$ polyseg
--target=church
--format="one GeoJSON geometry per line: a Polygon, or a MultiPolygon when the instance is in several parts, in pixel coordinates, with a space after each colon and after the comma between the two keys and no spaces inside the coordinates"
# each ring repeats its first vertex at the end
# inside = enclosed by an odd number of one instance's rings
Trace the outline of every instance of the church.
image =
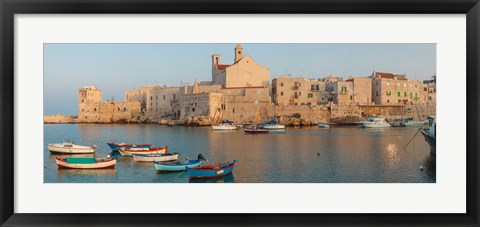
{"type": "Polygon", "coordinates": [[[256,87],[260,87],[269,86],[270,72],[269,68],[263,66],[259,64],[249,55],[243,55],[243,47],[239,44],[237,44],[234,50],[235,52],[235,58],[233,64],[221,64],[221,55],[217,54],[212,54],[212,82],[215,84],[220,84],[224,88],[233,88],[256,87]]]}

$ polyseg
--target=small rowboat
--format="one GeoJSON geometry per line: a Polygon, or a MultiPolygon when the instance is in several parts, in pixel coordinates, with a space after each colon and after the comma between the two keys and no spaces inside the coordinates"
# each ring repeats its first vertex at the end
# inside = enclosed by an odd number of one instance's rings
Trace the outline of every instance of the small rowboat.
{"type": "Polygon", "coordinates": [[[75,144],[72,142],[64,142],[62,143],[52,144],[48,144],[48,149],[51,153],[55,153],[74,154],[85,154],[94,153],[96,147],[84,146],[75,144]]]}
{"type": "Polygon", "coordinates": [[[327,124],[325,124],[319,123],[318,126],[320,128],[328,129],[331,127],[327,124]]]}
{"type": "Polygon", "coordinates": [[[244,129],[245,134],[265,134],[269,133],[269,130],[263,129],[253,128],[249,128],[251,129],[244,129]]]}
{"type": "Polygon", "coordinates": [[[188,168],[195,168],[200,166],[203,160],[208,161],[204,158],[202,154],[198,154],[197,160],[188,160],[188,161],[184,163],[178,162],[154,162],[154,166],[157,172],[157,173],[168,172],[175,172],[184,171],[188,168]]]}
{"type": "Polygon", "coordinates": [[[130,144],[122,143],[108,142],[107,145],[114,151],[118,150],[122,148],[150,148],[151,146],[151,144],[130,144]]]}
{"type": "Polygon", "coordinates": [[[133,155],[134,154],[161,154],[168,153],[168,146],[164,147],[148,148],[126,148],[128,149],[122,148],[119,150],[119,152],[122,156],[126,156],[128,157],[133,155]]]}
{"type": "Polygon", "coordinates": [[[237,161],[237,160],[232,161],[234,162],[229,162],[222,164],[206,166],[204,166],[196,168],[187,168],[187,171],[189,175],[190,179],[205,179],[222,177],[231,174],[234,168],[234,166],[237,161]]]}
{"type": "Polygon", "coordinates": [[[115,168],[116,163],[116,159],[108,158],[94,158],[86,157],[68,158],[64,158],[56,157],[56,162],[57,164],[59,169],[63,168],[72,169],[98,169],[111,168],[115,168]]]}
{"type": "Polygon", "coordinates": [[[177,153],[166,153],[164,154],[133,154],[133,157],[134,161],[141,162],[152,162],[156,161],[157,162],[161,162],[174,161],[178,159],[179,154],[177,153]]]}

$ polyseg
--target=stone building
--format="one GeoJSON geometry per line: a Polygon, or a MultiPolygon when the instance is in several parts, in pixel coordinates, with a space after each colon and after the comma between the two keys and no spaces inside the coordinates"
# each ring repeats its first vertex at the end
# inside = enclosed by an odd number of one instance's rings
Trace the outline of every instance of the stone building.
{"type": "Polygon", "coordinates": [[[125,91],[125,100],[130,101],[141,102],[141,111],[142,115],[151,120],[158,120],[161,118],[165,118],[169,117],[174,118],[178,118],[178,113],[174,111],[176,105],[179,105],[181,91],[180,87],[153,86],[149,86],[125,91]]]}
{"type": "Polygon", "coordinates": [[[212,55],[212,82],[215,84],[219,84],[226,88],[235,87],[245,87],[268,86],[269,82],[270,72],[269,68],[267,68],[259,64],[249,55],[243,55],[243,49],[239,43],[235,48],[235,62],[232,64],[221,64],[221,56],[217,54],[212,55]]]}
{"type": "Polygon", "coordinates": [[[412,81],[407,79],[405,75],[397,75],[390,73],[373,72],[370,77],[372,80],[372,88],[373,102],[378,105],[393,105],[416,104],[422,104],[427,102],[428,98],[428,85],[423,84],[418,81],[412,81]]]}
{"type": "Polygon", "coordinates": [[[291,105],[318,105],[328,103],[329,96],[325,91],[325,82],[319,80],[304,78],[291,78],[290,75],[284,75],[276,78],[272,80],[272,99],[275,105],[280,105],[284,106],[291,105]]]}
{"type": "Polygon", "coordinates": [[[86,86],[79,89],[79,103],[78,116],[77,123],[105,123],[126,122],[130,122],[134,118],[139,116],[140,110],[140,102],[133,101],[119,102],[114,102],[113,100],[107,101],[102,101],[102,91],[98,89],[94,86],[86,86]]]}

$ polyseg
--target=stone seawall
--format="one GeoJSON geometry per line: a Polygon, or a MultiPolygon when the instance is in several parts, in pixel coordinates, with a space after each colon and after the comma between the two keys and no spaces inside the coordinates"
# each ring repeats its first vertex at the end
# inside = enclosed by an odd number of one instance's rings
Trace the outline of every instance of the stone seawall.
{"type": "Polygon", "coordinates": [[[77,119],[76,116],[57,115],[45,115],[44,118],[44,123],[47,124],[73,124],[77,123],[77,119]]]}

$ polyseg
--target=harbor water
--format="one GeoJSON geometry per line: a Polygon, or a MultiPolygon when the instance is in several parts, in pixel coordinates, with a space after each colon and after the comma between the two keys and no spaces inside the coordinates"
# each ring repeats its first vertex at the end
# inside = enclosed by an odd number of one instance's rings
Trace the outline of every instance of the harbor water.
{"type": "MultiPolygon", "coordinates": [[[[234,131],[215,131],[210,127],[170,127],[152,124],[45,124],[44,129],[44,183],[51,183],[436,183],[436,161],[422,135],[418,133],[418,128],[398,127],[368,129],[351,126],[332,126],[328,129],[313,127],[288,128],[280,131],[274,131],[268,134],[246,135],[242,129],[234,131]],[[181,154],[179,160],[183,161],[187,157],[195,160],[198,154],[202,154],[209,160],[209,164],[238,160],[232,175],[212,180],[190,180],[186,172],[167,173],[157,174],[152,163],[135,162],[132,157],[123,157],[117,152],[112,152],[106,143],[111,141],[129,143],[149,143],[155,146],[168,146],[170,152],[177,152],[181,154]],[[54,157],[66,155],[50,154],[46,144],[63,142],[68,140],[84,146],[98,145],[94,156],[101,157],[111,156],[117,158],[116,169],[86,170],[57,169],[54,157]]],[[[93,155],[82,155],[87,157],[93,155]]]]}

